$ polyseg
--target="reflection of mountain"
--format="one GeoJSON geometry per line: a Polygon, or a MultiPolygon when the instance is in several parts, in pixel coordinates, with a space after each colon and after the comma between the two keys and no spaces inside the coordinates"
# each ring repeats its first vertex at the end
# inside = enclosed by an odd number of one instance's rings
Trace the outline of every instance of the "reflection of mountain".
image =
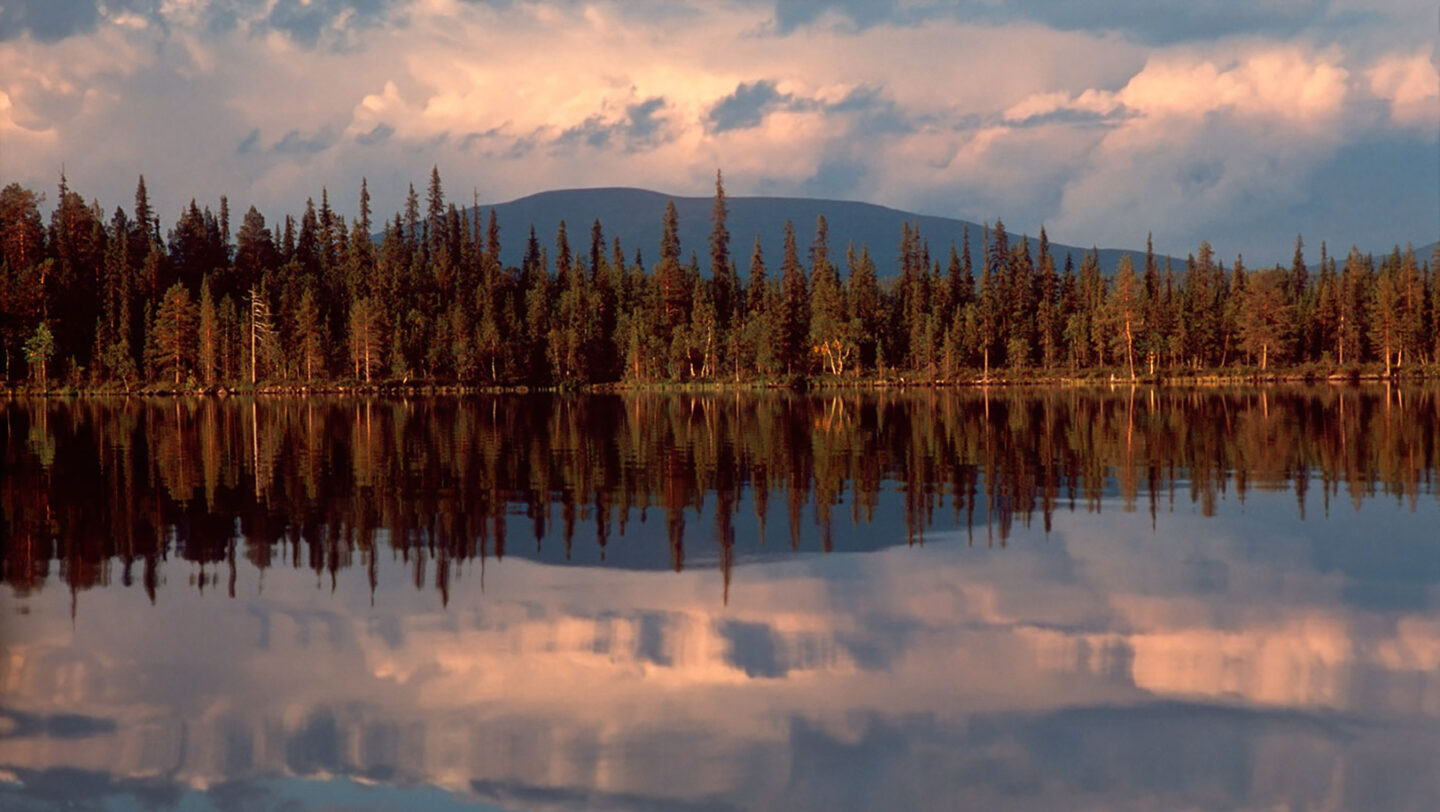
{"type": "MultiPolygon", "coordinates": [[[[440,786],[465,798],[490,798],[528,807],[938,808],[1423,807],[1438,795],[1429,761],[1440,741],[1440,593],[1415,608],[1363,607],[1340,601],[1352,579],[1309,564],[1310,546],[1282,516],[1289,497],[1256,494],[1246,508],[1262,520],[1266,557],[1252,555],[1257,536],[1216,531],[1216,521],[1176,513],[1164,538],[1151,534],[1148,515],[1118,512],[1074,517],[1047,538],[1038,529],[1019,530],[1006,551],[947,544],[853,556],[800,558],[747,572],[722,609],[710,574],[560,568],[517,561],[491,562],[486,589],[455,589],[447,608],[384,571],[373,599],[361,570],[342,571],[335,590],[298,570],[244,571],[234,600],[191,590],[166,590],[153,608],[139,589],[112,588],[85,593],[73,627],[62,594],[3,599],[5,618],[18,618],[0,674],[5,702],[0,767],[30,783],[59,766],[105,777],[111,787],[149,783],[233,792],[273,776],[360,778],[401,787],[440,786]]],[[[1401,534],[1434,525],[1434,508],[1395,520],[1401,534]]],[[[27,797],[28,784],[0,790],[0,802],[27,797]]]]}

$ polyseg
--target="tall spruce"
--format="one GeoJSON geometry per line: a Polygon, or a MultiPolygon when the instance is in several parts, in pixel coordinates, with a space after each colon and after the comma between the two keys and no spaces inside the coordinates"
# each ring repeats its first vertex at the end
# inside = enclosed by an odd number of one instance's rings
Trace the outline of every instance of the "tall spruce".
{"type": "Polygon", "coordinates": [[[807,370],[807,344],[809,329],[809,295],[805,272],[799,260],[793,223],[787,219],[784,232],[784,243],[781,267],[781,293],[778,317],[778,359],[787,374],[804,374],[807,370]]]}
{"type": "Polygon", "coordinates": [[[728,209],[721,172],[717,168],[714,201],[712,206],[709,245],[710,273],[716,317],[721,325],[730,325],[734,317],[738,288],[729,249],[730,234],[727,227],[728,209]]]}

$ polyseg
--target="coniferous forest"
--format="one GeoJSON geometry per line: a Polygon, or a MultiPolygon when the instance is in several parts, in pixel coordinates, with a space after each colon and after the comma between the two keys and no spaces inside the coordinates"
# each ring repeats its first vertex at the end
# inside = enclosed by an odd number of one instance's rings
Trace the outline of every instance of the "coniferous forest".
{"type": "Polygon", "coordinates": [[[1440,256],[1418,259],[1409,247],[1376,257],[1353,248],[1338,258],[1323,243],[1313,267],[1298,237],[1291,265],[1249,269],[1240,256],[1227,266],[1205,242],[1179,267],[1148,252],[1105,273],[1095,251],[1056,257],[1042,227],[1037,241],[1009,235],[1000,219],[956,245],[931,246],[917,227],[904,227],[894,246],[853,245],[820,219],[803,234],[787,221],[782,255],[765,257],[760,245],[731,245],[722,175],[718,173],[706,257],[679,242],[675,205],[667,206],[659,246],[625,246],[600,223],[560,225],[553,236],[447,201],[437,168],[422,200],[411,185],[404,210],[388,220],[373,220],[367,183],[360,182],[358,217],[348,223],[333,211],[326,190],[301,213],[271,223],[254,206],[236,219],[223,196],[216,211],[192,202],[167,229],[151,206],[142,175],[130,211],[89,203],[62,178],[48,226],[41,214],[43,195],[13,182],[0,192],[0,372],[7,387],[118,390],[411,385],[560,386],[608,383],[865,381],[948,382],[1085,377],[1165,379],[1206,375],[1411,376],[1440,367],[1440,256]],[[879,279],[872,251],[897,251],[899,274],[879,279]],[[520,267],[501,265],[501,239],[526,241],[520,267]]]}

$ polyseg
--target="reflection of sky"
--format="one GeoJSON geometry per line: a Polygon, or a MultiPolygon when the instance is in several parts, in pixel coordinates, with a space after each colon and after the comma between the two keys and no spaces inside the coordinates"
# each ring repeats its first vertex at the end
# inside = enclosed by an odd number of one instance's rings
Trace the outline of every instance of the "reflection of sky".
{"type": "MultiPolygon", "coordinates": [[[[1052,531],[1018,527],[1003,550],[939,520],[922,547],[770,558],[737,571],[724,606],[718,569],[689,565],[684,572],[561,566],[505,558],[466,566],[444,606],[436,589],[415,590],[407,563],[386,557],[373,599],[362,567],[341,570],[336,583],[308,571],[240,569],[235,598],[190,587],[195,565],[170,561],[153,608],[140,588],[91,589],[73,597],[54,583],[25,599],[3,592],[5,659],[0,662],[0,807],[83,793],[164,807],[181,801],[224,808],[329,803],[394,808],[452,800],[529,808],[956,808],[1149,808],[1295,805],[1323,808],[1431,808],[1440,791],[1429,757],[1440,750],[1440,635],[1435,500],[1397,507],[1386,500],[1310,506],[1299,523],[1293,494],[1253,492],[1207,519],[1183,496],[1162,505],[1153,530],[1147,509],[1106,502],[1100,514],[1061,512],[1052,531]]],[[[844,506],[835,509],[837,548],[879,533],[904,536],[903,524],[887,518],[852,527],[844,506]]],[[[768,543],[788,550],[788,520],[772,503],[768,543]]],[[[664,545],[644,532],[625,543],[664,545]]]]}

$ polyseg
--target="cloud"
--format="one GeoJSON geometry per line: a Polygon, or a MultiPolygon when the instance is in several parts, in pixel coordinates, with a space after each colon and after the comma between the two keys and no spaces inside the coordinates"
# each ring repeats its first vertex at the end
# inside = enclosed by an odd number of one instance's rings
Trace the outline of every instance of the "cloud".
{"type": "Polygon", "coordinates": [[[1433,54],[1418,53],[1411,55],[1397,55],[1383,58],[1366,72],[1370,92],[1388,104],[1391,120],[1403,126],[1418,126],[1433,131],[1440,122],[1440,76],[1433,54]]]}
{"type": "Polygon", "coordinates": [[[260,141],[260,129],[254,128],[250,132],[240,143],[237,148],[237,154],[246,154],[254,152],[260,141]]]}
{"type": "Polygon", "coordinates": [[[1063,0],[1042,0],[1038,2],[1019,4],[976,3],[971,5],[988,6],[1002,15],[1016,15],[1063,30],[1102,31],[1120,31],[1138,41],[1153,45],[1206,41],[1238,34],[1282,38],[1294,36],[1321,18],[1330,4],[1327,0],[1260,0],[1244,3],[1224,3],[1211,0],[1102,0],[1080,3],[1063,0]]]}
{"type": "Polygon", "coordinates": [[[390,8],[395,4],[393,0],[278,0],[271,5],[263,24],[275,30],[282,32],[298,43],[313,48],[325,41],[335,48],[351,47],[353,31],[379,25],[387,21],[390,8]]]}
{"type": "Polygon", "coordinates": [[[324,131],[311,135],[307,135],[298,130],[291,130],[272,147],[273,152],[284,155],[303,155],[320,153],[326,150],[336,140],[329,132],[324,131]]]}
{"type": "Polygon", "coordinates": [[[708,121],[711,132],[720,133],[737,129],[748,129],[758,126],[769,111],[783,107],[793,98],[788,94],[780,94],[776,89],[776,83],[771,80],[759,80],[752,83],[740,83],[733,93],[723,98],[712,107],[708,115],[708,121]]]}
{"type": "MultiPolygon", "coordinates": [[[[109,206],[129,199],[137,173],[145,172],[161,213],[221,194],[280,216],[320,188],[355,189],[366,174],[377,212],[401,208],[408,181],[422,182],[434,164],[456,188],[479,187],[489,199],[509,199],[549,188],[626,184],[703,196],[722,167],[730,194],[818,194],[1007,224],[1032,234],[1045,222],[1056,239],[1134,243],[1152,229],[1182,252],[1205,236],[1250,234],[1274,224],[1284,243],[1318,173],[1345,147],[1433,131],[1439,105],[1431,43],[1415,32],[1416,0],[1360,5],[1350,1],[1247,4],[1225,22],[1215,3],[1137,5],[1138,0],[1105,0],[1083,13],[1068,3],[929,2],[775,3],[748,0],[717,3],[419,0],[230,0],[153,3],[101,3],[93,26],[77,11],[63,39],[42,40],[8,8],[0,24],[11,38],[0,52],[0,125],[7,175],[40,189],[65,164],[73,186],[109,206]]],[[[1402,190],[1412,231],[1433,231],[1419,188],[1402,190]]]]}
{"type": "Polygon", "coordinates": [[[638,103],[628,105],[623,116],[613,121],[607,120],[601,115],[591,116],[581,123],[566,129],[554,141],[555,148],[565,150],[580,146],[596,149],[603,149],[614,144],[631,152],[655,146],[665,140],[665,120],[655,115],[665,107],[665,98],[655,97],[638,103]]]}
{"type": "Polygon", "coordinates": [[[631,105],[627,108],[628,124],[626,131],[627,136],[634,142],[645,142],[656,136],[663,124],[663,120],[655,117],[656,113],[665,107],[665,101],[663,97],[654,97],[638,104],[631,105]]]}
{"type": "Polygon", "coordinates": [[[101,17],[97,0],[7,0],[5,4],[0,6],[0,41],[8,40],[27,34],[42,42],[54,42],[76,34],[92,31],[101,17]]]}
{"type": "Polygon", "coordinates": [[[1363,99],[1342,54],[1326,49],[1310,52],[1297,46],[1250,43],[1226,47],[1178,48],[1155,54],[1119,89],[1090,88],[1078,93],[1040,91],[1019,100],[979,130],[940,167],[940,174],[992,201],[1001,200],[1023,211],[1046,211],[1051,237],[1118,247],[1137,245],[1152,231],[1161,250],[1184,254],[1202,239],[1267,260],[1282,257],[1284,236],[1305,228],[1280,214],[1304,206],[1312,191],[1315,173],[1363,123],[1363,99]]]}
{"type": "Polygon", "coordinates": [[[774,80],[758,80],[751,83],[740,83],[734,92],[722,98],[711,107],[705,119],[707,132],[714,134],[759,127],[769,113],[776,111],[803,112],[820,111],[834,118],[853,122],[851,134],[868,136],[913,132],[914,125],[897,105],[876,88],[864,85],[853,88],[836,101],[779,92],[774,80]]]}
{"type": "Polygon", "coordinates": [[[355,136],[355,142],[365,146],[369,146],[382,144],[389,140],[395,131],[393,127],[387,124],[380,123],[367,133],[360,134],[355,136]]]}
{"type": "Polygon", "coordinates": [[[809,27],[862,30],[878,26],[916,26],[945,20],[996,25],[1029,22],[1067,31],[1102,32],[1119,31],[1137,42],[1160,45],[1210,40],[1235,34],[1289,37],[1322,19],[1332,3],[1327,0],[1264,0],[1241,4],[1215,2],[1211,0],[1097,0],[1080,4],[1069,0],[1041,0],[1021,3],[984,0],[775,0],[773,7],[775,29],[782,34],[809,27]]]}
{"type": "Polygon", "coordinates": [[[907,24],[928,15],[922,15],[915,5],[891,0],[776,0],[773,11],[776,28],[781,33],[789,33],[799,28],[819,22],[840,23],[853,28],[862,29],[883,23],[894,24],[907,24]]]}

